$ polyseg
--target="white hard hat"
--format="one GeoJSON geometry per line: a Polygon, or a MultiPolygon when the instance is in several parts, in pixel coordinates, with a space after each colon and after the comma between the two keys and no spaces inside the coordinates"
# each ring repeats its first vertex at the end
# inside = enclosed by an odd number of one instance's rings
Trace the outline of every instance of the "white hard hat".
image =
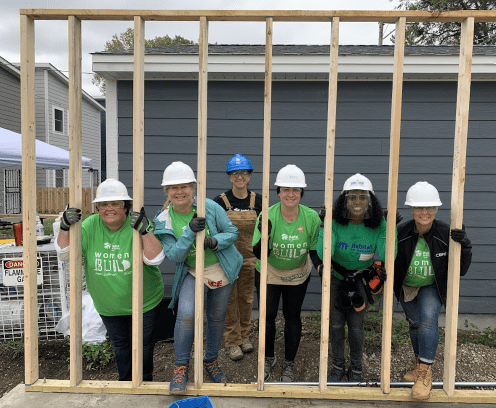
{"type": "Polygon", "coordinates": [[[282,168],[278,173],[276,179],[275,185],[283,187],[298,187],[303,188],[307,186],[305,182],[305,176],[302,170],[295,165],[290,164],[282,168]]]}
{"type": "Polygon", "coordinates": [[[121,182],[117,180],[113,179],[107,179],[98,186],[96,194],[96,198],[92,201],[94,203],[106,201],[118,201],[133,200],[128,194],[126,186],[121,182]]]}
{"type": "Polygon", "coordinates": [[[410,187],[406,195],[406,200],[405,205],[416,207],[433,206],[440,206],[443,204],[440,200],[439,194],[437,189],[432,185],[425,181],[423,182],[418,182],[410,187]]]}
{"type": "Polygon", "coordinates": [[[342,193],[346,191],[355,190],[360,190],[369,191],[374,194],[373,188],[372,184],[368,178],[358,173],[346,179],[343,188],[342,193]]]}
{"type": "Polygon", "coordinates": [[[165,169],[163,175],[162,186],[182,184],[191,183],[196,181],[193,170],[187,165],[182,162],[178,161],[171,164],[165,169]]]}

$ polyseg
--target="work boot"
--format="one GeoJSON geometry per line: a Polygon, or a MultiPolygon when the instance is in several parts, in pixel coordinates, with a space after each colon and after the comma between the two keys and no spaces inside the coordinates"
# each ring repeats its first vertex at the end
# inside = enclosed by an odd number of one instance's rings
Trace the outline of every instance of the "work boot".
{"type": "Polygon", "coordinates": [[[208,363],[204,362],[203,365],[204,365],[204,369],[210,377],[213,382],[216,383],[225,383],[227,382],[227,378],[220,367],[217,360],[213,360],[215,361],[208,363]]]}
{"type": "Polygon", "coordinates": [[[254,347],[250,340],[246,340],[242,342],[241,346],[240,346],[243,353],[249,353],[254,351],[254,347]]]}
{"type": "Polygon", "coordinates": [[[170,382],[169,392],[171,395],[175,395],[184,394],[186,391],[186,387],[188,375],[189,365],[184,365],[180,366],[174,366],[174,373],[173,377],[170,382]]]}
{"type": "Polygon", "coordinates": [[[275,355],[274,357],[265,357],[264,372],[264,381],[267,381],[270,377],[272,368],[275,366],[277,360],[275,355]]]}
{"type": "Polygon", "coordinates": [[[229,356],[231,360],[236,361],[237,361],[243,358],[243,352],[240,346],[232,346],[230,347],[229,348],[229,356]]]}
{"type": "Polygon", "coordinates": [[[416,372],[416,378],[415,383],[412,389],[412,393],[411,395],[413,399],[424,400],[428,399],[430,396],[430,391],[432,388],[432,366],[419,362],[416,372]]]}
{"type": "Polygon", "coordinates": [[[339,366],[333,365],[331,372],[328,377],[328,382],[330,383],[334,383],[341,382],[344,377],[345,373],[345,367],[343,366],[339,366]]]}
{"type": "Polygon", "coordinates": [[[362,381],[362,371],[361,367],[356,367],[350,366],[347,373],[348,378],[348,382],[355,383],[361,383],[362,381]]]}
{"type": "Polygon", "coordinates": [[[285,359],[284,366],[280,380],[280,382],[294,382],[294,375],[293,371],[294,367],[294,361],[290,361],[286,360],[285,359]]]}
{"type": "Polygon", "coordinates": [[[413,362],[413,369],[407,372],[403,377],[403,381],[408,382],[415,382],[416,380],[416,372],[419,362],[419,357],[417,356],[415,356],[413,362]]]}

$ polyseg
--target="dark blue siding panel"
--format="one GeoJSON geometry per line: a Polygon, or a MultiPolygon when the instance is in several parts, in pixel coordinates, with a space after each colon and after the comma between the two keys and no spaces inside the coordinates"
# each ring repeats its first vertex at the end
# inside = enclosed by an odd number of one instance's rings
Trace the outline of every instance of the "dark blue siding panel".
{"type": "MultiPolygon", "coordinates": [[[[464,223],[473,244],[473,262],[468,273],[461,281],[460,312],[472,313],[496,309],[494,258],[496,239],[496,138],[494,133],[496,116],[496,83],[492,82],[472,82],[464,204],[464,223]]],[[[453,146],[454,142],[457,84],[453,82],[404,82],[403,96],[398,195],[398,207],[405,220],[412,218],[404,203],[406,192],[416,181],[428,181],[438,188],[443,204],[436,217],[449,223],[450,211],[453,146]]],[[[324,186],[328,82],[274,82],[272,94],[270,205],[278,201],[273,184],[278,170],[287,164],[297,164],[305,173],[308,186],[301,204],[317,209],[324,200],[324,186]]],[[[391,82],[343,82],[338,84],[338,95],[335,154],[334,199],[339,194],[346,178],[357,172],[367,175],[373,183],[376,194],[385,208],[387,201],[390,138],[391,82]]],[[[160,209],[165,199],[161,184],[163,169],[173,161],[184,161],[196,171],[197,149],[198,83],[190,81],[148,81],[145,85],[145,195],[146,211],[150,216],[160,209]]],[[[264,84],[260,82],[212,82],[208,83],[208,118],[207,197],[212,198],[230,186],[225,171],[226,162],[235,152],[248,155],[255,169],[249,187],[261,192],[263,155],[263,106],[264,84]]],[[[132,81],[119,81],[119,172],[121,180],[128,186],[132,187],[132,81]]],[[[320,310],[320,279],[314,270],[303,309],[320,310]]],[[[168,261],[162,267],[167,282],[171,285],[174,265],[168,261]]]]}

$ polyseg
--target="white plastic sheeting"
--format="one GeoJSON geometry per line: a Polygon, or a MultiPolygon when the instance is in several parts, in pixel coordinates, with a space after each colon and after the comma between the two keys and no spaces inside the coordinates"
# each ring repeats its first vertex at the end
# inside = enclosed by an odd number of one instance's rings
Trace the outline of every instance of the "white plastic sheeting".
{"type": "MultiPolygon", "coordinates": [[[[22,164],[22,138],[20,134],[1,128],[0,129],[0,164],[4,167],[20,167],[22,164]]],[[[36,140],[36,166],[42,168],[48,168],[53,169],[69,167],[69,152],[61,148],[36,140]]],[[[92,168],[92,160],[82,156],[82,168],[92,168]]]]}

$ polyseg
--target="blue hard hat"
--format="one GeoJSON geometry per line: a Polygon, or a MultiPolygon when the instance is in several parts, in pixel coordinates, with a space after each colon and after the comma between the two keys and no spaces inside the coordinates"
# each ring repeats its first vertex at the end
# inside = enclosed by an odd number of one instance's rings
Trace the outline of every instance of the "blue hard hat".
{"type": "Polygon", "coordinates": [[[228,173],[232,171],[243,169],[249,170],[253,170],[250,160],[246,157],[240,154],[236,154],[228,161],[226,169],[226,173],[228,173]]]}

